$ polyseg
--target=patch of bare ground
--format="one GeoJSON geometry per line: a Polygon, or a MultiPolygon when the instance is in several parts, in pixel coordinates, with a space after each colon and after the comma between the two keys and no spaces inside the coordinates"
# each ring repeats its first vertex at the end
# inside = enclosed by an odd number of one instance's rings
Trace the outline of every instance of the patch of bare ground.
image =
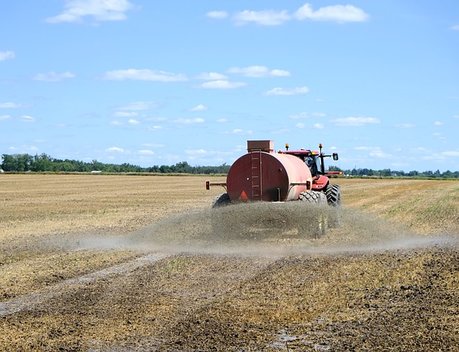
{"type": "Polygon", "coordinates": [[[161,345],[161,350],[208,350],[211,346],[217,350],[288,350],[292,351],[317,350],[343,351],[348,350],[454,350],[459,341],[457,333],[459,306],[459,296],[456,290],[458,283],[458,256],[456,251],[436,250],[369,255],[307,258],[301,257],[286,258],[276,262],[252,279],[210,305],[202,308],[189,319],[184,319],[171,330],[167,336],[170,340],[161,345]]]}
{"type": "Polygon", "coordinates": [[[212,257],[208,256],[177,255],[137,269],[129,275],[121,275],[113,277],[102,277],[88,285],[81,286],[65,291],[59,298],[42,303],[34,309],[22,311],[17,314],[3,317],[3,327],[8,326],[9,330],[4,330],[0,342],[7,343],[14,349],[36,349],[55,350],[61,348],[72,350],[89,350],[100,349],[112,350],[142,346],[147,350],[161,344],[166,333],[180,320],[192,315],[202,306],[207,305],[262,269],[269,263],[269,259],[244,259],[221,256],[212,257]]]}
{"type": "MultiPolygon", "coordinates": [[[[240,226],[216,226],[220,233],[214,233],[210,203],[220,190],[204,191],[204,177],[36,175],[0,175],[0,194],[0,254],[0,350],[87,351],[343,351],[351,350],[376,351],[434,350],[454,351],[459,344],[459,268],[458,241],[459,181],[359,180],[338,179],[343,191],[344,209],[339,227],[330,229],[324,238],[298,238],[298,232],[277,228],[268,235],[259,231],[249,240],[241,238],[240,226]],[[142,259],[157,252],[164,249],[162,257],[150,261],[142,259]]],[[[230,209],[228,217],[239,223],[259,217],[260,208],[230,209]]],[[[292,207],[286,212],[294,223],[310,220],[292,207]]],[[[319,213],[305,209],[312,219],[319,213]]],[[[285,216],[285,209],[275,214],[285,216]]]]}

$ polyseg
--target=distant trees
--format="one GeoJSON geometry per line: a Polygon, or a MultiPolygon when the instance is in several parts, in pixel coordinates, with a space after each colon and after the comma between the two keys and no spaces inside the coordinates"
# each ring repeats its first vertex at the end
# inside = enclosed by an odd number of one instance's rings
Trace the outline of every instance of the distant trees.
{"type": "Polygon", "coordinates": [[[376,170],[365,168],[342,170],[338,168],[334,167],[330,167],[330,170],[343,171],[343,175],[362,177],[421,177],[430,178],[459,178],[459,171],[451,172],[453,171],[448,170],[444,172],[437,170],[434,172],[430,171],[426,171],[420,172],[415,170],[407,172],[400,170],[396,170],[386,169],[376,170]]]}
{"type": "MultiPolygon", "coordinates": [[[[185,161],[179,162],[174,165],[166,165],[146,167],[142,167],[128,163],[118,164],[107,164],[94,160],[87,162],[65,159],[64,160],[53,158],[46,154],[42,154],[33,156],[28,154],[3,154],[0,166],[5,172],[85,172],[98,171],[108,173],[128,173],[133,172],[160,173],[164,174],[168,173],[191,174],[226,174],[231,166],[224,164],[217,166],[191,166],[185,161]]],[[[449,171],[441,172],[438,170],[434,171],[426,171],[420,172],[415,170],[407,172],[388,169],[375,170],[367,168],[363,168],[343,170],[336,166],[330,165],[329,171],[342,171],[344,175],[359,177],[414,177],[437,178],[459,178],[459,171],[449,171]]]]}
{"type": "Polygon", "coordinates": [[[22,172],[31,170],[31,166],[33,162],[33,157],[27,154],[21,154],[11,155],[3,154],[2,156],[3,160],[1,166],[4,171],[13,171],[22,172]]]}
{"type": "Polygon", "coordinates": [[[177,173],[200,174],[210,174],[227,173],[230,167],[225,164],[218,166],[191,166],[185,160],[174,165],[166,165],[147,167],[146,168],[127,163],[119,164],[107,164],[94,160],[87,162],[66,159],[64,160],[53,158],[46,154],[42,154],[33,156],[26,154],[3,154],[0,166],[5,172],[26,172],[30,171],[35,172],[84,172],[99,171],[107,173],[120,173],[139,172],[162,173],[177,173]]]}

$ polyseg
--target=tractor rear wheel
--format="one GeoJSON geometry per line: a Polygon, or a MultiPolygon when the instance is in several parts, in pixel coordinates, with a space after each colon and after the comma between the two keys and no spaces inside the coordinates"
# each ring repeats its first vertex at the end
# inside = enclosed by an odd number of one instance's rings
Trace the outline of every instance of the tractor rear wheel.
{"type": "Polygon", "coordinates": [[[335,184],[331,185],[329,184],[326,189],[325,192],[327,199],[328,204],[331,206],[340,206],[341,202],[340,186],[335,184]]]}
{"type": "Polygon", "coordinates": [[[340,213],[341,199],[340,186],[335,184],[331,185],[329,184],[325,191],[327,198],[328,205],[332,207],[329,214],[328,225],[332,228],[338,227],[340,224],[340,213]]]}
{"type": "MultiPolygon", "coordinates": [[[[310,223],[306,223],[301,225],[299,229],[300,232],[307,232],[311,233],[311,230],[314,238],[318,238],[323,236],[326,232],[326,228],[328,227],[328,220],[326,215],[320,210],[317,214],[317,218],[311,219],[313,221],[310,223]]],[[[315,206],[324,206],[327,204],[327,200],[326,196],[323,192],[311,191],[300,192],[299,199],[300,201],[308,203],[315,206]]]]}

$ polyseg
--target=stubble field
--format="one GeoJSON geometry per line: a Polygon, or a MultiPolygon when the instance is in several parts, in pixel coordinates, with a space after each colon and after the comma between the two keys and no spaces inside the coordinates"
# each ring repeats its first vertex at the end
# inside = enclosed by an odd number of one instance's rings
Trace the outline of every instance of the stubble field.
{"type": "Polygon", "coordinates": [[[266,237],[264,231],[248,239],[233,230],[231,224],[279,214],[295,223],[309,223],[318,217],[329,216],[329,209],[306,209],[290,203],[284,209],[255,206],[234,206],[217,215],[224,218],[225,226],[215,226],[216,213],[208,208],[221,189],[204,190],[204,176],[0,175],[0,350],[127,351],[264,351],[431,350],[454,351],[459,344],[459,181],[336,179],[342,188],[343,206],[338,227],[329,229],[325,237],[315,238],[278,227],[266,237]]]}

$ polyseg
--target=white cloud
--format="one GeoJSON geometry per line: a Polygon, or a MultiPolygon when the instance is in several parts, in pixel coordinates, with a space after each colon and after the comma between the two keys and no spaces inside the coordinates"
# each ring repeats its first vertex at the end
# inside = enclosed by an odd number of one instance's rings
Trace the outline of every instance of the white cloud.
{"type": "Polygon", "coordinates": [[[381,121],[377,118],[373,117],[347,117],[343,118],[339,118],[332,120],[336,126],[362,126],[370,124],[379,124],[380,122],[381,121]]]}
{"type": "Polygon", "coordinates": [[[238,74],[248,77],[283,77],[290,76],[290,72],[285,70],[277,69],[270,69],[265,66],[256,65],[245,67],[242,68],[238,67],[233,67],[228,70],[229,73],[238,74]]]}
{"type": "Polygon", "coordinates": [[[144,119],[148,121],[160,122],[164,122],[168,120],[168,119],[164,117],[160,117],[161,116],[157,117],[148,117],[144,119]]]}
{"type": "Polygon", "coordinates": [[[266,92],[265,94],[269,96],[286,96],[301,95],[306,94],[309,92],[309,88],[305,86],[301,87],[289,88],[279,88],[281,87],[274,88],[266,92]]]}
{"type": "Polygon", "coordinates": [[[150,109],[150,108],[154,107],[154,103],[147,101],[136,101],[138,102],[134,102],[130,103],[127,105],[119,108],[118,111],[142,111],[150,109]]]}
{"type": "Polygon", "coordinates": [[[145,156],[150,156],[155,154],[155,152],[151,150],[147,149],[141,149],[143,150],[138,150],[138,154],[145,156]]]}
{"type": "Polygon", "coordinates": [[[241,135],[249,135],[253,134],[253,131],[249,130],[244,130],[239,128],[235,128],[237,129],[233,129],[230,133],[232,134],[241,135]]]}
{"type": "Polygon", "coordinates": [[[434,124],[436,126],[442,126],[445,124],[441,121],[435,121],[434,124]]]}
{"type": "Polygon", "coordinates": [[[216,121],[219,123],[224,123],[228,122],[228,119],[226,118],[218,118],[216,121]]]}
{"type": "Polygon", "coordinates": [[[452,30],[459,31],[459,24],[458,24],[451,26],[450,29],[452,30]]]}
{"type": "Polygon", "coordinates": [[[189,150],[185,150],[185,153],[188,155],[196,157],[197,156],[202,156],[208,154],[208,152],[206,150],[202,149],[191,149],[189,150]]]}
{"type": "Polygon", "coordinates": [[[291,119],[297,120],[302,119],[308,119],[310,116],[310,114],[306,112],[302,112],[297,114],[291,115],[288,117],[291,119]]]}
{"type": "Polygon", "coordinates": [[[39,148],[33,145],[29,145],[31,146],[24,146],[24,147],[33,152],[38,151],[39,149],[39,148]]]}
{"type": "Polygon", "coordinates": [[[207,12],[206,16],[213,19],[224,19],[228,17],[228,13],[225,11],[211,11],[207,12]]]}
{"type": "Polygon", "coordinates": [[[212,81],[201,83],[200,87],[207,89],[234,89],[242,87],[246,85],[245,83],[241,82],[233,82],[226,80],[214,80],[216,81],[212,81]]]}
{"type": "Polygon", "coordinates": [[[61,81],[65,79],[70,79],[76,77],[74,73],[68,72],[59,73],[55,72],[49,72],[47,73],[40,73],[36,75],[33,79],[39,81],[53,82],[57,82],[61,81]]]}
{"type": "Polygon", "coordinates": [[[11,102],[7,102],[3,103],[0,103],[0,108],[5,109],[14,109],[22,107],[20,106],[22,105],[11,102]]]}
{"type": "Polygon", "coordinates": [[[112,80],[116,80],[120,81],[129,80],[153,81],[160,82],[178,82],[187,81],[187,77],[185,75],[172,73],[163,71],[156,71],[148,69],[126,69],[122,70],[115,70],[106,72],[103,79],[112,80]]]}
{"type": "Polygon", "coordinates": [[[454,115],[453,118],[458,119],[459,119],[459,115],[454,115]]]}
{"type": "Polygon", "coordinates": [[[383,151],[384,150],[380,147],[358,146],[358,147],[353,148],[358,151],[366,151],[370,157],[379,158],[383,158],[383,159],[392,157],[391,156],[391,154],[389,154],[383,151]]]}
{"type": "Polygon", "coordinates": [[[305,112],[300,112],[300,113],[292,115],[289,116],[290,119],[299,120],[303,120],[315,117],[316,118],[322,118],[326,116],[326,114],[321,112],[315,112],[311,113],[305,112]]]}
{"type": "Polygon", "coordinates": [[[363,22],[368,20],[369,16],[361,9],[352,5],[340,5],[326,6],[318,9],[314,11],[310,4],[306,3],[295,12],[295,18],[299,20],[327,21],[342,23],[347,22],[363,22]]]}
{"type": "MultiPolygon", "coordinates": [[[[298,122],[294,127],[302,129],[310,125],[303,122],[298,122]]],[[[311,127],[315,129],[322,129],[324,128],[324,124],[320,123],[313,123],[311,127]]]]}
{"type": "Polygon", "coordinates": [[[322,129],[324,128],[324,124],[320,123],[315,123],[314,125],[313,123],[313,128],[318,129],[322,129]]]}
{"type": "Polygon", "coordinates": [[[123,123],[117,120],[113,120],[109,123],[116,126],[119,126],[123,124],[123,123]]]}
{"type": "Polygon", "coordinates": [[[92,17],[96,22],[107,21],[118,21],[127,19],[126,12],[129,10],[133,8],[133,7],[128,0],[66,0],[63,12],[55,16],[47,18],[45,22],[52,23],[64,23],[62,22],[72,23],[81,22],[86,17],[92,17]]]}
{"type": "MultiPolygon", "coordinates": [[[[352,5],[337,5],[325,6],[314,10],[310,4],[306,3],[291,14],[286,10],[262,10],[258,11],[248,10],[241,11],[235,14],[232,18],[233,22],[237,25],[244,25],[252,23],[264,26],[274,26],[281,25],[288,21],[295,19],[301,21],[307,20],[316,21],[325,21],[341,23],[352,22],[363,22],[368,20],[369,16],[364,10],[352,5]]],[[[219,18],[226,18],[227,16],[226,12],[221,14],[219,18]]],[[[215,12],[215,16],[219,16],[219,12],[215,12]]]]}
{"type": "Polygon", "coordinates": [[[190,111],[197,112],[205,111],[207,110],[207,106],[206,106],[202,104],[199,104],[190,109],[190,111]]]}
{"type": "Polygon", "coordinates": [[[395,127],[400,128],[408,129],[409,128],[414,128],[415,126],[414,124],[410,123],[399,123],[401,124],[396,124],[395,127]]]}
{"type": "Polygon", "coordinates": [[[15,57],[15,53],[12,51],[5,51],[1,52],[0,50],[0,61],[4,61],[12,59],[16,58],[15,57]]]}
{"type": "Polygon", "coordinates": [[[430,150],[424,147],[417,147],[413,149],[414,151],[415,152],[428,153],[432,152],[430,150]]]}
{"type": "Polygon", "coordinates": [[[25,122],[34,122],[35,120],[35,118],[31,116],[27,115],[23,115],[18,118],[25,122]]]}
{"type": "MultiPolygon", "coordinates": [[[[36,119],[32,116],[28,115],[22,115],[16,118],[18,119],[25,122],[34,122],[35,120],[36,119]]],[[[0,121],[3,121],[8,120],[13,118],[13,116],[9,115],[0,115],[0,121]]]]}
{"type": "Polygon", "coordinates": [[[162,129],[162,126],[158,125],[155,125],[148,127],[148,130],[152,131],[156,131],[162,129]]]}
{"type": "Polygon", "coordinates": [[[206,121],[202,118],[198,118],[200,117],[196,118],[182,118],[175,120],[176,123],[183,124],[200,124],[205,122],[206,121]]]}
{"type": "Polygon", "coordinates": [[[326,113],[318,112],[314,112],[313,111],[312,116],[321,118],[326,116],[326,113]]]}
{"type": "Polygon", "coordinates": [[[128,120],[128,123],[132,125],[136,125],[140,124],[140,121],[136,119],[131,118],[131,119],[128,120]]]}
{"type": "Polygon", "coordinates": [[[289,20],[290,20],[290,16],[287,11],[283,10],[282,11],[266,10],[258,11],[244,10],[234,15],[233,20],[237,25],[244,25],[250,23],[254,23],[260,25],[269,26],[273,26],[280,25],[289,20]]]}
{"type": "Polygon", "coordinates": [[[440,140],[446,140],[446,138],[442,133],[436,132],[432,134],[434,137],[439,139],[440,140]]]}
{"type": "Polygon", "coordinates": [[[123,153],[124,151],[124,149],[119,147],[113,146],[114,147],[110,147],[106,149],[107,152],[114,153],[123,153]]]}
{"type": "Polygon", "coordinates": [[[119,117],[134,117],[138,116],[138,112],[132,111],[118,111],[114,113],[114,116],[119,117]]]}
{"type": "Polygon", "coordinates": [[[459,157],[459,150],[452,150],[450,151],[445,151],[441,152],[442,155],[446,157],[459,157]]]}
{"type": "Polygon", "coordinates": [[[226,80],[227,78],[228,77],[224,75],[216,72],[206,72],[199,74],[197,77],[197,79],[208,81],[217,80],[226,80]]]}
{"type": "Polygon", "coordinates": [[[142,144],[143,147],[154,148],[162,148],[166,147],[166,145],[158,143],[146,143],[142,144]]]}

